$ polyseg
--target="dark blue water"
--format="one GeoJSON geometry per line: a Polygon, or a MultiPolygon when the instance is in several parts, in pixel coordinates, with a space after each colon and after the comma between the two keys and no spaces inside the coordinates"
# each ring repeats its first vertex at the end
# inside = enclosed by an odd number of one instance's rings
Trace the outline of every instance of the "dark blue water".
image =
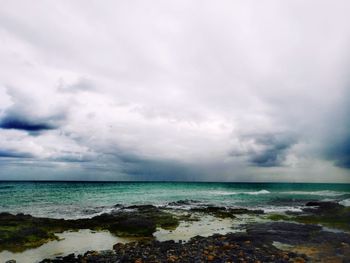
{"type": "Polygon", "coordinates": [[[128,205],[133,204],[144,204],[165,205],[171,202],[188,199],[197,201],[201,204],[209,204],[242,207],[259,208],[270,211],[298,210],[302,204],[310,200],[329,200],[336,201],[348,206],[350,199],[350,184],[320,184],[298,183],[195,183],[173,182],[0,182],[0,212],[27,213],[36,216],[63,218],[89,217],[104,212],[111,211],[116,204],[128,205]]]}

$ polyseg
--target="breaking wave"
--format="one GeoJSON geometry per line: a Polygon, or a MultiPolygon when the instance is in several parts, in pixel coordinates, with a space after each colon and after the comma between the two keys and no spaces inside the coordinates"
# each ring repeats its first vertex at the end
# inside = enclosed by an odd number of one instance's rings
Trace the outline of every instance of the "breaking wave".
{"type": "Polygon", "coordinates": [[[279,193],[285,194],[302,195],[307,195],[324,196],[340,196],[344,194],[344,192],[341,192],[326,190],[322,191],[291,191],[281,192],[279,193]]]}
{"type": "Polygon", "coordinates": [[[266,190],[264,190],[264,189],[259,191],[253,192],[245,192],[245,194],[254,195],[269,194],[270,194],[270,192],[266,190]]]}
{"type": "Polygon", "coordinates": [[[267,190],[263,189],[262,190],[256,191],[250,191],[238,192],[220,191],[212,191],[211,194],[216,195],[259,195],[264,194],[268,194],[272,193],[267,190]]]}
{"type": "Polygon", "coordinates": [[[341,201],[338,203],[344,206],[349,207],[350,205],[350,199],[346,199],[341,201]]]}

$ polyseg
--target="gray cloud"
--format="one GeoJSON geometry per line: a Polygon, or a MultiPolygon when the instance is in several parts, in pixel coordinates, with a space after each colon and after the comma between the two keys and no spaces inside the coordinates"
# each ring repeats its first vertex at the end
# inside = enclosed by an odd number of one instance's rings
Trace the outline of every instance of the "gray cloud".
{"type": "Polygon", "coordinates": [[[143,160],[138,159],[128,163],[124,165],[122,171],[126,174],[131,175],[131,177],[135,179],[144,181],[145,180],[155,180],[159,181],[166,180],[169,178],[176,181],[186,180],[194,174],[193,167],[184,165],[184,164],[172,161],[143,160]]]}
{"type": "Polygon", "coordinates": [[[82,91],[92,91],[96,90],[93,81],[90,80],[85,78],[80,78],[77,82],[70,84],[65,84],[63,80],[60,80],[59,84],[58,85],[58,92],[61,92],[66,93],[64,92],[72,93],[76,93],[82,91]]]}
{"type": "Polygon", "coordinates": [[[258,136],[255,140],[257,144],[263,146],[263,149],[259,152],[253,152],[249,159],[253,165],[266,167],[281,166],[285,160],[287,152],[295,143],[295,139],[288,137],[286,138],[280,137],[277,135],[261,135],[263,136],[258,136]]]}
{"type": "Polygon", "coordinates": [[[26,153],[14,151],[4,149],[0,149],[0,158],[28,158],[33,157],[30,153],[26,153]]]}
{"type": "Polygon", "coordinates": [[[60,123],[65,119],[66,115],[65,110],[55,110],[47,112],[37,112],[35,109],[37,105],[36,101],[31,99],[29,95],[22,94],[17,92],[12,88],[8,88],[7,90],[13,102],[13,104],[5,110],[0,118],[0,128],[5,129],[22,130],[27,132],[32,135],[38,135],[40,132],[57,129],[60,123]]]}
{"type": "Polygon", "coordinates": [[[298,1],[293,0],[260,2],[252,1],[224,1],[215,4],[206,0],[133,2],[91,1],[88,6],[82,1],[63,1],[54,4],[40,3],[40,8],[34,8],[34,2],[6,1],[0,11],[0,142],[0,149],[10,149],[17,158],[7,158],[12,152],[4,152],[0,157],[3,168],[0,177],[19,174],[27,176],[21,169],[21,163],[35,170],[37,178],[49,178],[128,180],[209,180],[248,181],[255,180],[296,181],[301,180],[339,182],[349,181],[349,110],[350,26],[348,12],[350,5],[347,0],[339,0],[336,5],[329,0],[298,1]],[[24,152],[32,156],[30,162],[20,155],[24,152]]]}
{"type": "Polygon", "coordinates": [[[287,155],[292,146],[297,143],[296,138],[291,135],[279,134],[249,134],[239,137],[240,143],[247,146],[239,149],[234,149],[230,152],[230,156],[237,157],[244,157],[251,165],[261,167],[274,167],[283,166],[287,155]]]}
{"type": "Polygon", "coordinates": [[[350,89],[348,88],[343,97],[339,102],[337,106],[337,110],[331,114],[329,122],[324,125],[328,127],[323,128],[323,143],[321,153],[323,153],[323,158],[333,161],[335,165],[340,167],[350,169],[350,106],[350,89]]]}
{"type": "Polygon", "coordinates": [[[336,145],[328,150],[326,153],[326,157],[330,159],[335,161],[335,163],[337,166],[350,169],[350,137],[349,137],[339,145],[336,145]]]}
{"type": "Polygon", "coordinates": [[[18,116],[9,114],[10,115],[7,115],[3,118],[2,119],[0,123],[0,128],[5,129],[15,129],[22,130],[34,133],[37,132],[54,129],[57,128],[51,124],[50,125],[50,121],[38,120],[31,120],[26,117],[22,116],[18,116]]]}

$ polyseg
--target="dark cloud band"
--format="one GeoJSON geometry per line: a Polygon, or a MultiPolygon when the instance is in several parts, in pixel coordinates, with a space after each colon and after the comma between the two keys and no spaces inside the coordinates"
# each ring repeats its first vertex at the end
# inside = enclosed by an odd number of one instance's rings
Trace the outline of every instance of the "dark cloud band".
{"type": "Polygon", "coordinates": [[[29,158],[33,157],[32,155],[28,153],[24,153],[13,151],[0,149],[0,158],[29,158]]]}
{"type": "Polygon", "coordinates": [[[3,119],[0,123],[0,127],[3,129],[13,129],[22,130],[30,132],[38,132],[46,130],[51,130],[56,128],[56,127],[50,124],[43,122],[39,121],[35,121],[23,118],[14,117],[8,116],[3,119]]]}

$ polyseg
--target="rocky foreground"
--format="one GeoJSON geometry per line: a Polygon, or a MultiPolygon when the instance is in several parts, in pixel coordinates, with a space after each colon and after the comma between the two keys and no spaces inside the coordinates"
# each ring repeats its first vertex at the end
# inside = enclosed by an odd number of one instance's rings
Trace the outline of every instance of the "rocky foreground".
{"type": "MultiPolygon", "coordinates": [[[[27,248],[39,246],[48,241],[56,238],[55,233],[68,230],[87,229],[97,230],[105,229],[116,235],[144,237],[141,241],[124,244],[119,243],[114,245],[112,250],[99,252],[90,250],[83,255],[70,255],[53,259],[46,259],[42,261],[47,263],[60,262],[133,262],[137,263],[146,262],[287,262],[350,262],[350,208],[332,202],[308,202],[301,211],[282,214],[265,214],[260,210],[250,210],[242,208],[231,208],[207,206],[195,207],[184,214],[174,213],[166,207],[156,207],[149,205],[122,207],[118,205],[116,211],[109,214],[104,214],[88,219],[67,220],[61,219],[38,218],[22,214],[14,215],[6,213],[0,213],[0,250],[22,251],[27,248]],[[181,221],[199,220],[200,215],[206,215],[237,220],[241,214],[257,216],[266,219],[262,223],[246,224],[242,233],[231,233],[224,235],[215,235],[208,237],[195,237],[186,242],[177,242],[171,241],[159,242],[152,237],[158,227],[170,229],[175,229],[181,221]]],[[[171,204],[175,210],[177,205],[183,205],[184,201],[171,204]]]]}
{"type": "Polygon", "coordinates": [[[286,262],[306,262],[307,258],[305,255],[301,255],[291,252],[284,252],[271,245],[273,243],[261,238],[252,239],[247,235],[228,234],[226,235],[215,235],[206,238],[202,237],[197,237],[193,238],[188,242],[183,244],[178,242],[170,241],[161,242],[155,241],[136,242],[125,244],[118,243],[112,248],[115,250],[100,252],[88,252],[84,255],[74,256],[73,254],[66,257],[58,258],[51,260],[43,260],[42,263],[65,262],[133,262],[137,263],[146,262],[186,262],[190,263],[195,262],[286,262]]]}
{"type": "Polygon", "coordinates": [[[224,235],[215,235],[208,237],[202,237],[198,236],[185,243],[170,241],[161,242],[154,240],[135,242],[124,244],[119,243],[113,246],[113,250],[100,252],[89,251],[83,255],[76,255],[72,254],[65,257],[60,257],[53,259],[45,259],[40,263],[45,263],[66,262],[71,263],[98,262],[133,262],[137,263],[146,262],[243,262],[251,263],[266,262],[294,262],[298,263],[307,262],[350,262],[350,235],[343,233],[336,233],[322,230],[322,227],[315,225],[307,225],[283,222],[273,222],[269,223],[264,223],[247,226],[247,232],[243,233],[232,233],[224,235]],[[279,249],[275,246],[275,242],[291,245],[290,250],[285,250],[279,249]],[[307,251],[307,249],[317,251],[311,257],[303,253],[299,253],[297,249],[307,251]]]}

